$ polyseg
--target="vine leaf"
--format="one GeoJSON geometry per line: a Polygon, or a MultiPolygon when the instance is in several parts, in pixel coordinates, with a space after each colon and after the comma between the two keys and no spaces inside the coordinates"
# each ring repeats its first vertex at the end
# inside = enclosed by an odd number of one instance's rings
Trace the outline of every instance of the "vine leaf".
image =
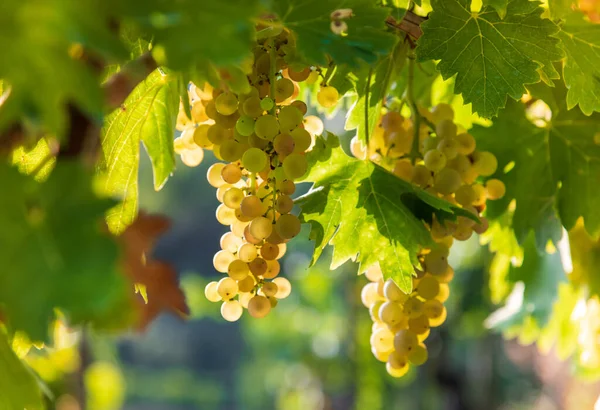
{"type": "Polygon", "coordinates": [[[455,93],[462,94],[465,104],[472,103],[473,111],[484,117],[491,117],[497,114],[498,109],[505,106],[507,95],[515,99],[520,98],[525,92],[524,84],[538,83],[542,77],[548,82],[559,77],[551,62],[561,60],[562,52],[558,46],[559,40],[553,37],[559,30],[557,26],[549,20],[541,18],[542,9],[538,2],[526,0],[509,0],[505,18],[501,19],[497,12],[489,6],[485,7],[478,13],[471,13],[469,0],[435,0],[429,20],[423,23],[422,27],[424,34],[418,41],[417,55],[420,61],[432,60],[440,60],[437,67],[445,80],[456,75],[455,93]]]}
{"type": "Polygon", "coordinates": [[[597,268],[600,263],[600,240],[591,238],[579,222],[573,229],[569,231],[569,239],[573,271],[570,277],[573,283],[577,285],[586,285],[591,296],[596,295],[600,297],[600,277],[597,273],[597,268]]]}
{"type": "Polygon", "coordinates": [[[360,262],[359,273],[378,262],[386,278],[392,278],[404,292],[410,292],[412,285],[413,265],[417,264],[417,253],[420,248],[431,244],[432,239],[422,220],[414,216],[417,211],[431,218],[433,213],[441,220],[454,219],[457,214],[470,215],[470,214],[403,181],[373,163],[352,158],[345,154],[334,136],[326,140],[320,139],[310,155],[311,168],[304,180],[314,183],[309,192],[297,200],[301,207],[303,222],[311,224],[311,237],[315,242],[313,263],[318,259],[327,243],[334,246],[332,269],[351,259],[360,262]]]}
{"type": "Polygon", "coordinates": [[[284,25],[297,35],[296,44],[298,53],[304,57],[308,63],[326,67],[329,62],[327,56],[331,57],[335,63],[358,67],[361,60],[373,65],[381,56],[388,55],[397,41],[399,37],[385,31],[385,21],[391,9],[380,7],[368,0],[281,0],[274,3],[274,10],[284,25]],[[350,8],[353,12],[353,16],[345,20],[348,26],[348,36],[343,36],[332,33],[330,13],[340,8],[350,8]]]}
{"type": "Polygon", "coordinates": [[[121,198],[123,202],[111,209],[107,214],[107,222],[112,232],[119,234],[135,219],[138,206],[138,171],[140,155],[140,142],[142,142],[151,160],[154,176],[154,186],[156,190],[161,190],[175,166],[173,139],[179,99],[177,85],[177,76],[170,74],[164,74],[159,70],[155,70],[147,79],[138,85],[125,101],[123,105],[108,116],[102,132],[102,148],[104,155],[104,161],[100,167],[106,178],[104,184],[106,191],[121,198]]]}
{"type": "Polygon", "coordinates": [[[507,300],[507,304],[492,314],[486,321],[489,326],[502,330],[514,325],[522,324],[526,320],[533,319],[537,327],[542,327],[546,325],[551,316],[554,303],[558,296],[558,288],[560,283],[566,281],[566,276],[563,268],[559,251],[550,254],[546,253],[539,253],[536,248],[536,243],[533,233],[530,233],[524,242],[523,251],[524,257],[521,266],[510,266],[505,277],[506,281],[513,287],[513,291],[507,300]]]}
{"type": "Polygon", "coordinates": [[[15,121],[22,113],[26,113],[47,127],[47,131],[60,138],[64,133],[68,124],[66,108],[68,103],[74,103],[84,112],[95,118],[102,118],[104,101],[97,77],[86,60],[72,57],[73,44],[81,44],[86,51],[111,61],[128,58],[127,52],[116,35],[111,32],[107,23],[112,12],[109,2],[98,2],[87,0],[73,2],[60,0],[37,0],[25,2],[14,0],[2,1],[2,12],[0,18],[0,47],[2,54],[0,65],[0,77],[11,86],[10,96],[0,108],[0,130],[15,121]]]}
{"type": "Polygon", "coordinates": [[[0,166],[0,180],[4,189],[12,194],[0,196],[0,224],[3,228],[0,252],[0,266],[7,273],[0,275],[0,309],[8,320],[7,324],[11,330],[20,330],[26,333],[31,340],[46,340],[49,325],[54,316],[54,309],[60,309],[72,323],[114,321],[129,307],[129,299],[124,278],[118,270],[118,246],[103,227],[102,218],[107,209],[115,203],[111,200],[98,198],[92,190],[92,175],[79,164],[62,161],[58,164],[45,182],[39,183],[9,166],[0,166]]]}
{"type": "Polygon", "coordinates": [[[33,373],[27,368],[25,363],[19,358],[11,348],[5,332],[0,332],[0,362],[3,364],[0,367],[0,385],[2,388],[2,407],[8,409],[43,410],[45,407],[43,403],[41,391],[37,381],[33,373]]]}
{"type": "Polygon", "coordinates": [[[490,128],[475,126],[471,131],[477,140],[478,146],[495,154],[499,162],[498,170],[494,176],[503,180],[508,188],[504,199],[488,202],[489,216],[495,217],[503,213],[512,199],[517,200],[513,224],[518,239],[522,243],[530,229],[535,230],[539,249],[543,250],[548,240],[555,242],[560,238],[560,226],[556,216],[557,212],[564,227],[568,230],[572,228],[579,218],[583,217],[586,230],[594,237],[600,236],[600,193],[595,185],[600,179],[600,146],[594,142],[595,135],[600,132],[600,113],[587,117],[577,108],[567,110],[564,101],[565,88],[556,87],[557,101],[562,103],[554,108],[551,121],[540,129],[526,119],[524,105],[512,102],[503,110],[490,128]],[[500,142],[508,135],[513,135],[516,140],[514,144],[507,145],[500,142]],[[514,169],[505,173],[502,169],[514,160],[514,169]]]}
{"type": "Polygon", "coordinates": [[[571,7],[575,0],[548,0],[548,7],[551,15],[553,19],[558,19],[562,18],[571,12],[571,7]]]}
{"type": "Polygon", "coordinates": [[[141,311],[141,315],[138,325],[142,330],[160,313],[164,310],[171,311],[181,316],[189,315],[189,309],[186,303],[184,294],[178,285],[176,273],[170,265],[159,261],[152,260],[149,254],[159,236],[169,228],[169,221],[163,216],[140,213],[139,217],[121,234],[121,240],[125,251],[124,270],[129,279],[135,284],[144,298],[138,298],[138,305],[141,311]]]}
{"type": "Polygon", "coordinates": [[[483,0],[483,6],[490,6],[494,8],[502,20],[506,15],[509,0],[483,0]]]}
{"type": "Polygon", "coordinates": [[[568,90],[566,98],[569,109],[577,105],[585,115],[589,115],[594,111],[600,111],[600,72],[598,68],[600,64],[600,25],[588,23],[577,13],[571,13],[567,18],[566,23],[559,34],[561,45],[566,55],[564,67],[564,80],[568,90]]]}
{"type": "Polygon", "coordinates": [[[366,94],[366,84],[369,79],[369,75],[360,76],[356,84],[357,100],[348,113],[345,128],[347,130],[357,129],[358,138],[366,145],[366,124],[368,127],[368,134],[373,135],[374,130],[378,123],[382,106],[385,100],[387,94],[391,79],[396,78],[403,67],[406,60],[407,43],[401,42],[396,46],[391,54],[378,62],[374,69],[371,77],[368,96],[366,94]],[[365,124],[365,106],[367,96],[368,98],[368,122],[365,124]]]}

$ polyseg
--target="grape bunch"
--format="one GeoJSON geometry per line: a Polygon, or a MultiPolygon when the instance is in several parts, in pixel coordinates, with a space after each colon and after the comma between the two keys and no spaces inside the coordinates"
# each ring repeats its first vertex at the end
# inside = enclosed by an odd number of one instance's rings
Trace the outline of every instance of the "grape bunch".
{"type": "Polygon", "coordinates": [[[308,165],[305,153],[313,146],[315,136],[323,132],[323,124],[317,116],[304,117],[307,112],[306,103],[296,99],[299,93],[298,83],[313,77],[315,70],[308,66],[288,65],[286,57],[293,52],[293,38],[285,30],[275,36],[257,41],[251,71],[248,75],[249,88],[246,93],[235,93],[231,89],[194,86],[190,88],[192,121],[180,113],[178,124],[183,130],[181,136],[175,140],[176,150],[186,164],[193,166],[197,162],[191,160],[192,154],[209,148],[221,162],[212,165],[207,172],[208,182],[217,189],[217,198],[221,203],[215,212],[217,220],[231,229],[220,238],[221,250],[214,255],[213,263],[216,270],[227,275],[219,281],[210,282],[205,289],[206,298],[213,302],[221,302],[221,314],[226,321],[239,320],[245,307],[251,316],[259,318],[266,316],[279,301],[290,294],[291,286],[288,280],[280,276],[279,259],[286,253],[286,243],[300,233],[301,225],[299,218],[292,213],[294,203],[291,196],[296,190],[295,181],[306,173],[308,165]]]}
{"type": "Polygon", "coordinates": [[[391,376],[400,377],[407,373],[411,365],[419,366],[427,360],[428,354],[424,341],[430,333],[430,328],[441,325],[446,320],[447,312],[443,304],[449,296],[449,284],[455,273],[447,261],[454,240],[464,241],[470,238],[474,232],[483,233],[487,228],[487,220],[482,215],[487,199],[500,199],[505,193],[505,185],[499,179],[489,179],[483,184],[481,178],[491,176],[497,170],[497,159],[490,153],[477,151],[474,138],[454,122],[454,113],[450,105],[440,104],[430,111],[421,110],[422,121],[418,133],[418,141],[414,143],[415,134],[412,122],[393,110],[383,114],[369,142],[369,146],[365,148],[355,136],[351,143],[351,149],[354,156],[363,159],[367,158],[381,165],[397,176],[476,215],[481,222],[460,215],[455,222],[440,223],[433,214],[431,224],[426,224],[436,245],[421,251],[418,256],[419,265],[414,268],[413,291],[409,294],[403,293],[392,279],[384,280],[378,265],[369,268],[366,275],[370,282],[363,287],[361,297],[363,304],[367,307],[374,322],[370,341],[374,356],[379,360],[386,363],[386,369],[391,376]]]}

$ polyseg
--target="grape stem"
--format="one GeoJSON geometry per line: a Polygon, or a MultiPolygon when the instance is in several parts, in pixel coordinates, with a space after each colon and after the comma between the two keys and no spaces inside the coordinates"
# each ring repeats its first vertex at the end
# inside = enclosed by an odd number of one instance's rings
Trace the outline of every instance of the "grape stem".
{"type": "Polygon", "coordinates": [[[420,116],[416,102],[414,98],[414,89],[413,91],[415,57],[413,53],[408,56],[408,71],[407,94],[408,99],[411,110],[411,118],[413,126],[413,139],[411,151],[409,155],[412,164],[415,165],[417,159],[421,157],[419,152],[420,122],[420,116]]]}

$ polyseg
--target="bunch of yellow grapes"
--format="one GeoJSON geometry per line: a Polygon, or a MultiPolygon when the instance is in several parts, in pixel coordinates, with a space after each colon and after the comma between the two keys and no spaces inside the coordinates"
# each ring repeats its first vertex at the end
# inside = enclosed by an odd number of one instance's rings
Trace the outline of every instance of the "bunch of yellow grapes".
{"type": "Polygon", "coordinates": [[[359,158],[372,160],[380,164],[399,177],[416,185],[434,195],[462,207],[480,218],[480,224],[470,218],[459,216],[456,222],[440,223],[433,214],[431,224],[427,224],[436,245],[421,251],[413,280],[413,291],[409,294],[403,293],[392,279],[384,280],[378,265],[370,267],[366,274],[370,282],[363,288],[361,298],[364,305],[368,307],[373,321],[371,343],[373,355],[379,360],[385,362],[388,373],[396,378],[407,374],[411,364],[417,366],[427,361],[428,353],[424,341],[428,337],[431,327],[439,326],[445,321],[447,313],[443,304],[449,296],[449,283],[455,274],[448,262],[449,252],[454,240],[464,241],[470,238],[474,232],[483,233],[487,228],[487,220],[481,215],[487,199],[498,199],[504,195],[506,186],[498,179],[488,179],[485,185],[477,181],[479,177],[489,177],[497,171],[497,159],[490,153],[476,151],[476,143],[473,137],[454,123],[454,113],[450,105],[440,104],[430,111],[422,110],[420,114],[423,118],[418,134],[419,142],[413,145],[415,135],[412,122],[393,111],[384,113],[366,148],[355,137],[351,144],[352,154],[359,158]],[[415,156],[414,147],[418,150],[415,156]]]}
{"type": "Polygon", "coordinates": [[[286,251],[286,243],[300,232],[301,224],[297,216],[291,213],[294,203],[291,196],[297,190],[294,181],[306,174],[308,165],[305,153],[313,147],[315,135],[323,133],[323,124],[317,116],[304,117],[307,112],[307,104],[296,99],[299,92],[298,83],[315,76],[315,71],[309,67],[288,66],[285,56],[292,51],[293,39],[288,32],[283,31],[276,36],[257,42],[251,71],[248,76],[250,86],[247,93],[237,94],[228,89],[193,86],[190,91],[192,120],[180,112],[178,126],[184,131],[175,141],[176,152],[180,154],[184,163],[193,166],[201,162],[201,151],[209,148],[220,161],[212,165],[207,172],[208,182],[217,189],[217,198],[221,203],[216,212],[217,220],[231,229],[221,237],[221,250],[214,256],[213,263],[216,270],[227,275],[219,281],[210,282],[205,289],[206,298],[213,302],[221,302],[221,315],[228,321],[238,321],[246,307],[251,316],[259,318],[267,315],[278,302],[290,294],[291,286],[288,280],[280,276],[279,260],[286,251]]]}

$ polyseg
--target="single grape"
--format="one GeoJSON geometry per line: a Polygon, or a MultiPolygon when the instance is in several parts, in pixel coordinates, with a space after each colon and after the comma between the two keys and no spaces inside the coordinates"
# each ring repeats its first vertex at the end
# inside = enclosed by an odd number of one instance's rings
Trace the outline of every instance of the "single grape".
{"type": "Polygon", "coordinates": [[[282,299],[286,298],[291,294],[291,290],[292,290],[291,284],[288,279],[281,277],[276,277],[273,281],[277,286],[277,292],[274,296],[278,299],[282,299]]]}
{"type": "Polygon", "coordinates": [[[496,200],[501,198],[505,195],[506,191],[505,184],[501,180],[497,179],[489,179],[486,183],[487,197],[492,200],[496,200]]]}
{"type": "Polygon", "coordinates": [[[371,346],[375,349],[379,351],[389,352],[394,349],[393,341],[394,343],[394,334],[387,328],[383,327],[380,328],[371,335],[370,342],[371,346]]]}
{"type": "Polygon", "coordinates": [[[453,138],[445,137],[440,140],[436,148],[445,155],[446,159],[451,160],[457,157],[458,151],[458,145],[457,141],[453,138]]]}
{"type": "Polygon", "coordinates": [[[302,153],[308,150],[312,143],[312,138],[309,132],[302,128],[299,127],[294,129],[291,133],[291,135],[295,143],[295,147],[294,152],[297,153],[302,153]]]}
{"type": "MultiPolygon", "coordinates": [[[[365,273],[366,278],[372,282],[376,282],[383,278],[383,274],[380,267],[378,263],[369,266],[369,267],[365,273]]],[[[385,283],[384,285],[384,291],[385,289],[385,283]]]]}
{"type": "Polygon", "coordinates": [[[220,145],[219,150],[220,155],[223,160],[229,162],[234,162],[240,159],[248,147],[234,140],[230,139],[225,141],[220,145]]]}
{"type": "Polygon", "coordinates": [[[476,144],[475,140],[472,135],[466,133],[462,133],[457,135],[455,139],[457,143],[457,153],[464,155],[469,155],[475,150],[476,144]]]}
{"type": "Polygon", "coordinates": [[[295,107],[300,111],[302,115],[305,115],[307,113],[308,109],[308,108],[305,102],[298,100],[296,100],[292,102],[291,106],[295,107]]]}
{"type": "Polygon", "coordinates": [[[279,124],[277,120],[274,116],[270,115],[265,115],[258,118],[255,123],[255,134],[260,138],[267,140],[272,140],[279,134],[280,130],[279,124]]]}
{"type": "Polygon", "coordinates": [[[411,180],[411,182],[420,187],[425,188],[432,184],[432,176],[431,172],[428,168],[423,165],[418,164],[413,169],[413,174],[411,180]]]}
{"type": "Polygon", "coordinates": [[[431,250],[428,254],[426,254],[424,259],[426,268],[428,272],[434,275],[440,275],[444,273],[448,267],[448,250],[445,248],[440,246],[431,250]]]}
{"type": "Polygon", "coordinates": [[[394,341],[394,347],[396,351],[399,355],[406,356],[414,349],[418,346],[419,342],[416,334],[409,330],[401,330],[395,334],[394,341]]]}
{"type": "Polygon", "coordinates": [[[307,161],[305,156],[297,153],[292,153],[284,159],[283,164],[283,168],[288,178],[293,179],[297,179],[305,175],[307,171],[308,165],[307,161]]]}
{"type": "Polygon", "coordinates": [[[260,106],[262,110],[267,111],[271,110],[274,106],[274,102],[271,98],[267,97],[264,97],[260,102],[260,106]]]}
{"type": "Polygon", "coordinates": [[[456,202],[464,207],[472,204],[476,197],[475,192],[470,185],[463,185],[456,190],[455,195],[456,202]]]}
{"type": "Polygon", "coordinates": [[[216,214],[216,219],[223,225],[231,225],[236,219],[234,209],[230,208],[224,204],[222,204],[217,207],[216,214]]]}
{"type": "Polygon", "coordinates": [[[294,237],[299,233],[301,228],[301,224],[299,220],[295,215],[289,214],[285,214],[280,216],[276,223],[275,227],[278,233],[282,238],[286,239],[290,239],[294,237]]]}
{"type": "Polygon", "coordinates": [[[324,131],[324,125],[321,119],[317,116],[313,115],[310,115],[305,117],[303,121],[304,129],[308,131],[313,136],[317,135],[321,135],[324,131]]]}
{"type": "Polygon", "coordinates": [[[413,174],[413,166],[410,161],[411,160],[403,159],[397,161],[393,169],[393,174],[406,181],[410,181],[413,174]]]}
{"type": "Polygon", "coordinates": [[[276,152],[280,155],[286,156],[294,152],[295,144],[294,139],[288,134],[279,134],[274,138],[273,146],[276,152]]]}
{"type": "Polygon", "coordinates": [[[279,189],[282,194],[288,195],[292,195],[295,191],[295,186],[294,182],[288,179],[283,179],[285,180],[278,180],[277,183],[277,189],[279,189]]]}
{"type": "Polygon", "coordinates": [[[252,236],[253,236],[259,240],[263,240],[268,237],[272,234],[273,226],[272,221],[264,217],[257,217],[251,222],[249,226],[249,230],[252,236]]]}
{"type": "Polygon", "coordinates": [[[492,153],[485,151],[481,152],[474,153],[474,163],[473,165],[477,173],[483,176],[490,176],[496,172],[498,164],[496,157],[492,153]]]}
{"type": "Polygon", "coordinates": [[[438,172],[442,170],[446,165],[446,158],[443,153],[436,149],[433,149],[426,152],[424,156],[424,163],[426,168],[433,172],[438,172]]]}
{"type": "Polygon", "coordinates": [[[278,261],[276,260],[270,260],[266,261],[267,265],[267,269],[263,276],[266,279],[272,279],[276,277],[280,272],[280,265],[278,261]]]}
{"type": "MultiPolygon", "coordinates": [[[[247,275],[243,280],[239,281],[238,282],[238,287],[240,292],[251,292],[254,288],[256,284],[256,280],[255,280],[253,275],[247,275]]],[[[241,300],[242,295],[240,293],[240,302],[241,300]]],[[[247,305],[243,307],[247,307],[247,305]]]]}
{"type": "Polygon", "coordinates": [[[206,285],[205,290],[205,296],[209,301],[213,302],[217,302],[222,300],[220,295],[218,292],[218,282],[214,281],[211,281],[206,285]]]}
{"type": "Polygon", "coordinates": [[[224,181],[229,184],[236,184],[241,179],[242,175],[241,169],[237,165],[233,164],[227,164],[221,171],[221,176],[224,181]]]}
{"type": "Polygon", "coordinates": [[[215,107],[218,113],[228,116],[236,112],[238,105],[238,98],[234,93],[230,92],[224,92],[218,96],[215,100],[215,107]]]}
{"type": "Polygon", "coordinates": [[[231,232],[227,232],[223,234],[220,240],[220,245],[222,249],[228,251],[232,253],[236,253],[238,249],[242,244],[242,239],[231,232]]]}
{"type": "Polygon", "coordinates": [[[440,103],[431,110],[432,117],[432,121],[436,124],[443,120],[454,120],[454,112],[452,108],[449,104],[440,103]]]}
{"type": "Polygon", "coordinates": [[[265,212],[265,207],[261,200],[257,196],[253,195],[248,195],[242,200],[241,205],[241,210],[242,214],[248,217],[253,218],[260,216],[265,212]]]}
{"type": "Polygon", "coordinates": [[[250,270],[255,276],[259,276],[264,274],[267,270],[268,266],[266,261],[260,257],[256,257],[250,262],[248,264],[250,270]]]}
{"type": "Polygon", "coordinates": [[[367,154],[367,150],[362,144],[358,138],[358,136],[354,136],[351,140],[350,147],[351,152],[356,158],[361,159],[366,159],[367,154]]]}
{"type": "Polygon", "coordinates": [[[248,311],[250,315],[256,318],[261,318],[267,316],[271,309],[271,303],[266,297],[258,295],[249,300],[248,307],[248,311]]]}
{"type": "Polygon", "coordinates": [[[269,260],[273,260],[277,259],[278,256],[280,251],[279,246],[274,244],[268,243],[266,243],[261,246],[260,253],[262,258],[268,261],[269,260]]]}
{"type": "Polygon", "coordinates": [[[262,107],[261,101],[258,96],[254,96],[249,98],[245,100],[243,105],[243,109],[246,115],[253,118],[260,117],[263,113],[265,111],[262,107]]]}
{"type": "Polygon", "coordinates": [[[402,308],[400,304],[393,302],[388,301],[382,304],[379,310],[379,314],[380,320],[389,325],[389,326],[393,326],[400,321],[403,314],[402,308]]]}
{"type": "Polygon", "coordinates": [[[282,214],[286,214],[289,213],[292,209],[294,204],[293,201],[288,195],[280,194],[277,198],[276,202],[275,207],[278,212],[282,214]]]}
{"type": "Polygon", "coordinates": [[[428,352],[426,347],[423,343],[419,343],[408,355],[408,359],[410,363],[416,366],[420,366],[426,362],[428,358],[428,352]]]}
{"type": "Polygon", "coordinates": [[[249,273],[249,269],[247,263],[244,262],[238,259],[235,259],[229,264],[228,269],[228,276],[237,281],[241,281],[247,277],[249,273]]]}
{"type": "Polygon", "coordinates": [[[208,139],[208,130],[211,126],[207,124],[200,124],[194,131],[193,135],[193,139],[195,143],[199,146],[203,148],[208,148],[212,147],[213,143],[208,139]]]}
{"type": "Polygon", "coordinates": [[[429,323],[429,319],[423,314],[415,318],[408,319],[408,330],[409,330],[417,335],[421,335],[429,332],[430,328],[429,323]]]}
{"type": "Polygon", "coordinates": [[[415,318],[421,315],[423,310],[423,304],[420,300],[415,297],[411,297],[405,301],[403,306],[404,312],[409,318],[415,318]]]}
{"type": "Polygon", "coordinates": [[[254,118],[244,115],[246,116],[242,116],[237,120],[236,125],[236,129],[239,134],[245,136],[249,136],[253,134],[254,132],[255,122],[254,118]]]}
{"type": "Polygon", "coordinates": [[[409,297],[405,293],[401,291],[397,284],[391,279],[388,279],[384,284],[384,294],[385,298],[391,301],[396,302],[403,303],[409,297]]]}
{"type": "Polygon", "coordinates": [[[417,288],[417,292],[419,296],[426,300],[429,300],[435,298],[439,292],[439,288],[440,288],[438,280],[432,276],[425,276],[419,283],[417,288]]]}
{"type": "Polygon", "coordinates": [[[207,133],[207,137],[212,144],[219,145],[223,143],[223,142],[231,137],[227,129],[220,125],[215,123],[208,128],[207,133]]]}
{"type": "Polygon", "coordinates": [[[238,252],[238,258],[244,262],[248,263],[255,259],[257,257],[258,253],[256,248],[253,244],[247,243],[245,243],[239,247],[238,252]]]}
{"type": "Polygon", "coordinates": [[[301,112],[295,107],[290,105],[282,108],[278,115],[278,119],[280,126],[281,132],[289,133],[302,123],[303,117],[301,112]]]}
{"type": "Polygon", "coordinates": [[[223,277],[218,283],[217,291],[223,300],[229,300],[236,296],[238,292],[238,287],[237,282],[233,279],[229,277],[223,277]]]}
{"type": "Polygon", "coordinates": [[[242,155],[242,164],[248,171],[256,173],[261,171],[267,166],[268,160],[267,154],[259,148],[250,148],[242,155]]]}
{"type": "Polygon", "coordinates": [[[319,104],[326,108],[330,108],[334,106],[338,103],[339,98],[339,94],[338,90],[334,87],[330,86],[322,86],[319,91],[317,95],[317,100],[319,104]]]}
{"type": "Polygon", "coordinates": [[[293,82],[289,79],[285,78],[281,78],[275,82],[275,102],[280,103],[291,97],[294,93],[294,86],[293,82]]]}
{"type": "Polygon", "coordinates": [[[288,75],[290,79],[296,82],[300,82],[304,81],[308,78],[311,73],[311,71],[310,67],[304,67],[302,70],[296,71],[291,67],[289,67],[288,70],[288,75]]]}
{"type": "Polygon", "coordinates": [[[184,164],[189,167],[195,167],[199,165],[202,161],[204,157],[204,152],[202,148],[198,147],[192,150],[186,150],[181,153],[181,159],[184,164]]]}
{"type": "Polygon", "coordinates": [[[275,296],[277,293],[278,288],[276,283],[272,282],[267,282],[263,283],[262,289],[261,289],[264,295],[268,297],[271,296],[275,296]]]}
{"type": "Polygon", "coordinates": [[[361,293],[361,300],[364,306],[368,308],[372,306],[376,301],[380,299],[380,297],[377,293],[377,283],[372,282],[363,286],[361,293]]]}
{"type": "Polygon", "coordinates": [[[443,195],[448,195],[453,193],[459,188],[461,184],[461,180],[460,176],[456,170],[449,168],[444,168],[438,172],[435,176],[434,181],[434,189],[443,195]]]}
{"type": "Polygon", "coordinates": [[[453,121],[448,119],[444,119],[437,123],[436,128],[436,133],[439,138],[452,138],[456,137],[457,133],[457,126],[453,121]]]}
{"type": "Polygon", "coordinates": [[[243,313],[243,308],[240,302],[236,300],[230,300],[222,303],[220,311],[222,316],[226,321],[233,322],[239,320],[243,313]]]}
{"type": "Polygon", "coordinates": [[[231,262],[235,259],[235,255],[233,253],[223,250],[216,252],[213,258],[213,264],[216,270],[221,273],[227,273],[228,267],[231,262]]]}

